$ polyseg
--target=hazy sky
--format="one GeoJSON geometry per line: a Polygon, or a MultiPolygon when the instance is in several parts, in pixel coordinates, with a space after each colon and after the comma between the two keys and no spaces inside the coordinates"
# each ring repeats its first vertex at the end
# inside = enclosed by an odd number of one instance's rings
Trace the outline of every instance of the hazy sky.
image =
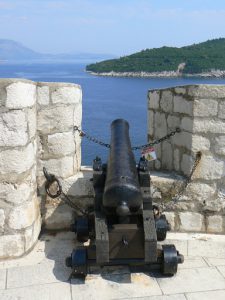
{"type": "Polygon", "coordinates": [[[102,0],[4,0],[0,1],[0,38],[14,39],[39,52],[60,53],[80,51],[80,52],[107,53],[119,55],[124,55],[144,49],[166,45],[181,46],[219,37],[225,37],[225,0],[102,0]]]}

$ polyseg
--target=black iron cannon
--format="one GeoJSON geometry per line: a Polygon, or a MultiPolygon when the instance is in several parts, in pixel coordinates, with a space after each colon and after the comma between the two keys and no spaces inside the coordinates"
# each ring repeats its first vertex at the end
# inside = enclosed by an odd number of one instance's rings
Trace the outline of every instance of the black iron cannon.
{"type": "Polygon", "coordinates": [[[174,245],[157,245],[157,240],[160,241],[166,239],[166,234],[170,227],[166,219],[165,215],[159,213],[159,210],[153,206],[150,190],[150,176],[146,160],[141,158],[138,165],[136,164],[129,137],[129,126],[128,122],[122,119],[117,119],[111,123],[111,138],[109,158],[107,164],[102,164],[101,159],[97,157],[93,163],[93,184],[95,193],[94,198],[94,214],[87,216],[78,217],[72,228],[76,232],[78,241],[83,242],[89,241],[89,246],[80,246],[73,250],[71,256],[66,259],[67,266],[72,268],[74,275],[86,275],[88,271],[88,265],[145,265],[161,268],[163,274],[172,275],[176,273],[178,264],[183,262],[183,257],[176,249],[174,245]]]}

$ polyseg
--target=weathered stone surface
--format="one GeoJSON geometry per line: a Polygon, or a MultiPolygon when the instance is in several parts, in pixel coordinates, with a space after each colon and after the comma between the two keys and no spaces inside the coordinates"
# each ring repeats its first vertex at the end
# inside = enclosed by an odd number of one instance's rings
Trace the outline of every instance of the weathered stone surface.
{"type": "Polygon", "coordinates": [[[34,105],[36,100],[36,86],[34,83],[16,82],[15,82],[6,87],[7,93],[6,107],[9,108],[15,109],[29,107],[34,105]]]}
{"type": "Polygon", "coordinates": [[[69,206],[65,205],[59,205],[61,206],[53,207],[46,207],[46,212],[43,218],[44,225],[46,229],[54,230],[61,229],[59,230],[71,228],[70,227],[73,222],[74,224],[74,213],[72,209],[69,206]]]}
{"type": "Polygon", "coordinates": [[[205,117],[212,116],[216,116],[218,111],[218,103],[216,100],[208,99],[197,99],[194,101],[193,114],[195,116],[205,117]]]}
{"type": "Polygon", "coordinates": [[[180,223],[180,228],[181,230],[189,232],[202,231],[204,230],[203,221],[203,217],[201,214],[193,212],[181,212],[179,213],[180,223]]]}
{"type": "Polygon", "coordinates": [[[221,85],[197,85],[193,86],[189,86],[187,89],[188,91],[188,95],[197,98],[202,98],[207,99],[207,98],[211,99],[224,98],[225,94],[225,87],[221,85]]]}
{"type": "Polygon", "coordinates": [[[0,209],[0,233],[3,232],[4,228],[5,218],[4,210],[2,209],[0,209]]]}
{"type": "Polygon", "coordinates": [[[1,152],[0,161],[0,174],[4,174],[15,173],[19,174],[24,172],[30,169],[35,162],[36,158],[34,151],[34,148],[32,143],[30,143],[26,148],[18,150],[16,149],[10,150],[6,150],[1,152]]]}
{"type": "Polygon", "coordinates": [[[149,108],[152,109],[157,109],[159,108],[159,104],[160,92],[158,91],[153,91],[151,92],[150,90],[149,95],[149,108]]]}
{"type": "Polygon", "coordinates": [[[49,87],[47,86],[40,86],[42,87],[37,87],[37,98],[38,104],[44,106],[49,105],[49,87]]]}
{"type": "Polygon", "coordinates": [[[22,146],[26,145],[27,141],[28,141],[26,117],[24,112],[20,110],[15,110],[6,113],[2,113],[0,116],[0,146],[10,146],[8,147],[22,146]]]}
{"type": "Polygon", "coordinates": [[[192,132],[193,130],[193,119],[189,117],[183,117],[181,123],[181,129],[185,130],[189,132],[192,132]]]}
{"type": "Polygon", "coordinates": [[[162,143],[162,168],[169,170],[172,170],[173,162],[172,158],[173,154],[172,151],[172,147],[170,143],[166,141],[162,143]]]}
{"type": "Polygon", "coordinates": [[[223,100],[219,105],[218,113],[218,117],[222,119],[225,119],[225,101],[223,100]]]}
{"type": "Polygon", "coordinates": [[[221,155],[225,155],[225,135],[215,138],[215,142],[214,147],[216,153],[221,155]]]}
{"type": "Polygon", "coordinates": [[[167,119],[167,123],[168,127],[170,130],[174,130],[179,127],[180,127],[180,118],[176,116],[173,116],[169,115],[167,119]]]}
{"type": "Polygon", "coordinates": [[[67,131],[69,129],[74,125],[73,106],[72,106],[58,105],[60,106],[55,106],[53,107],[49,106],[48,108],[40,110],[38,113],[38,130],[43,134],[51,134],[57,132],[67,131]]]}
{"type": "Polygon", "coordinates": [[[157,113],[159,112],[155,113],[154,125],[155,131],[155,136],[156,138],[160,138],[166,135],[167,133],[167,126],[165,114],[161,113],[157,113]]]}
{"type": "Polygon", "coordinates": [[[205,183],[197,182],[193,182],[189,183],[186,189],[186,194],[192,201],[196,201],[196,200],[202,203],[204,201],[213,199],[214,196],[216,191],[216,185],[210,185],[205,183]]]}
{"type": "Polygon", "coordinates": [[[176,94],[180,94],[184,95],[186,92],[186,88],[184,87],[177,87],[176,86],[175,91],[176,94]]]}
{"type": "Polygon", "coordinates": [[[213,216],[208,216],[207,219],[207,232],[210,233],[221,233],[223,230],[223,218],[222,216],[212,215],[213,216]]]}
{"type": "Polygon", "coordinates": [[[33,109],[29,109],[28,112],[27,117],[28,123],[28,127],[29,135],[30,139],[34,137],[36,134],[37,123],[36,114],[36,110],[34,107],[33,109]]]}
{"type": "Polygon", "coordinates": [[[45,166],[49,173],[55,174],[59,177],[61,177],[65,178],[73,175],[74,165],[74,161],[73,157],[69,156],[64,157],[55,159],[50,159],[45,161],[41,161],[40,159],[38,166],[39,172],[38,170],[39,176],[42,176],[43,174],[43,167],[45,166]]]}
{"type": "Polygon", "coordinates": [[[24,241],[22,235],[16,234],[14,235],[6,235],[0,236],[0,259],[4,259],[4,258],[21,256],[24,252],[24,241]]]}
{"type": "Polygon", "coordinates": [[[203,155],[194,175],[193,178],[201,178],[206,180],[210,180],[219,179],[223,176],[224,176],[225,169],[225,165],[224,162],[211,156],[203,155]]]}
{"type": "Polygon", "coordinates": [[[94,195],[93,187],[93,183],[90,180],[93,176],[92,172],[80,172],[75,175],[66,179],[62,182],[62,186],[64,191],[67,195],[81,197],[90,197],[94,195]]]}
{"type": "Polygon", "coordinates": [[[182,155],[181,166],[181,170],[184,174],[188,176],[189,175],[193,165],[194,161],[192,156],[185,154],[182,155]]]}
{"type": "Polygon", "coordinates": [[[72,87],[61,87],[57,88],[53,93],[52,91],[51,98],[53,103],[66,103],[64,104],[71,103],[78,103],[81,101],[82,97],[82,92],[80,88],[71,86],[72,87]]]}
{"type": "Polygon", "coordinates": [[[180,170],[180,153],[179,149],[175,149],[173,155],[174,168],[177,172],[178,171],[180,170]]]}
{"type": "Polygon", "coordinates": [[[220,120],[206,119],[199,119],[195,118],[193,124],[193,132],[196,133],[200,132],[205,133],[219,133],[223,134],[225,131],[225,121],[220,120]]]}
{"type": "Polygon", "coordinates": [[[162,95],[161,96],[160,104],[161,108],[164,112],[172,112],[173,106],[173,95],[171,91],[163,91],[162,95]]]}
{"type": "Polygon", "coordinates": [[[67,155],[75,152],[75,142],[74,140],[75,138],[72,131],[70,132],[57,133],[50,135],[48,135],[48,151],[50,155],[58,157],[67,155]]]}
{"type": "Polygon", "coordinates": [[[185,114],[192,116],[193,114],[193,102],[191,101],[187,101],[184,97],[180,96],[174,96],[174,112],[185,114]]]}
{"type": "Polygon", "coordinates": [[[73,122],[74,127],[75,125],[79,127],[79,128],[81,127],[82,115],[82,105],[80,102],[79,104],[76,104],[75,108],[74,106],[73,122]]]}
{"type": "Polygon", "coordinates": [[[151,135],[153,135],[154,131],[154,114],[152,110],[148,110],[148,133],[151,135]]]}
{"type": "Polygon", "coordinates": [[[186,148],[190,150],[192,149],[192,134],[188,132],[183,132],[185,131],[178,133],[174,135],[172,139],[174,144],[177,146],[185,147],[186,148]]]}
{"type": "Polygon", "coordinates": [[[35,221],[32,227],[29,228],[25,230],[25,235],[24,233],[25,241],[25,251],[27,251],[34,245],[37,240],[41,230],[41,221],[42,221],[40,216],[38,216],[38,217],[35,221]]]}
{"type": "Polygon", "coordinates": [[[202,151],[206,151],[210,149],[210,140],[202,136],[198,135],[192,135],[192,141],[191,150],[194,152],[202,151]]]}
{"type": "Polygon", "coordinates": [[[33,224],[34,221],[36,220],[39,213],[39,206],[35,195],[32,201],[26,203],[20,206],[16,207],[12,209],[9,215],[8,224],[10,228],[19,230],[28,227],[33,224]]]}
{"type": "Polygon", "coordinates": [[[29,197],[31,197],[31,195],[35,190],[35,186],[32,186],[32,184],[24,183],[20,184],[16,184],[0,183],[0,199],[7,202],[15,204],[20,204],[29,200],[29,197]]]}

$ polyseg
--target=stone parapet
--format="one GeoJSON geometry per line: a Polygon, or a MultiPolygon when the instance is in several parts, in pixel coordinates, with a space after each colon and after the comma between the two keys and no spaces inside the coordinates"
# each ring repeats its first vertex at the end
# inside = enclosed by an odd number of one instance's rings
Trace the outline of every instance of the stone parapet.
{"type": "Polygon", "coordinates": [[[224,112],[225,102],[225,86],[199,85],[193,85],[157,90],[150,90],[148,94],[148,142],[152,141],[161,137],[172,131],[177,127],[181,128],[181,133],[177,133],[174,137],[156,146],[157,157],[157,161],[151,164],[151,169],[175,172],[186,177],[190,174],[197,152],[200,151],[202,155],[201,161],[193,175],[192,181],[176,202],[162,198],[162,201],[171,215],[174,210],[177,215],[177,219],[175,229],[183,231],[203,231],[219,233],[225,232],[223,222],[225,211],[225,154],[224,150],[225,142],[225,116],[224,112]]]}
{"type": "Polygon", "coordinates": [[[81,126],[82,108],[82,95],[80,86],[74,84],[54,83],[36,83],[28,80],[14,79],[0,79],[0,86],[0,259],[20,256],[31,249],[37,240],[41,227],[41,210],[44,221],[48,216],[46,205],[46,195],[39,197],[37,191],[43,184],[42,166],[44,166],[51,172],[64,179],[74,175],[80,170],[81,158],[80,143],[81,139],[78,135],[73,133],[73,125],[81,126]]]}

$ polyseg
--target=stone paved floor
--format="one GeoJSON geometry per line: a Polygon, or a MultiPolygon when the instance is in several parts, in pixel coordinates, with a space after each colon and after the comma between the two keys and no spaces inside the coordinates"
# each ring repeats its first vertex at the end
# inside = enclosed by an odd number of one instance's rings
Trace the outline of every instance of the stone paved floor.
{"type": "Polygon", "coordinates": [[[145,299],[162,300],[206,300],[208,299],[225,300],[225,236],[214,235],[170,233],[166,243],[174,243],[179,251],[185,255],[185,263],[179,266],[178,273],[173,277],[166,278],[155,272],[135,273],[130,271],[128,267],[110,268],[105,268],[99,273],[94,272],[86,277],[85,282],[77,279],[69,280],[70,270],[64,266],[64,258],[69,255],[74,246],[74,235],[70,233],[59,233],[55,236],[51,235],[42,235],[36,246],[30,254],[23,258],[9,261],[0,262],[0,300],[58,300],[105,299],[134,299],[141,300],[145,299]]]}

